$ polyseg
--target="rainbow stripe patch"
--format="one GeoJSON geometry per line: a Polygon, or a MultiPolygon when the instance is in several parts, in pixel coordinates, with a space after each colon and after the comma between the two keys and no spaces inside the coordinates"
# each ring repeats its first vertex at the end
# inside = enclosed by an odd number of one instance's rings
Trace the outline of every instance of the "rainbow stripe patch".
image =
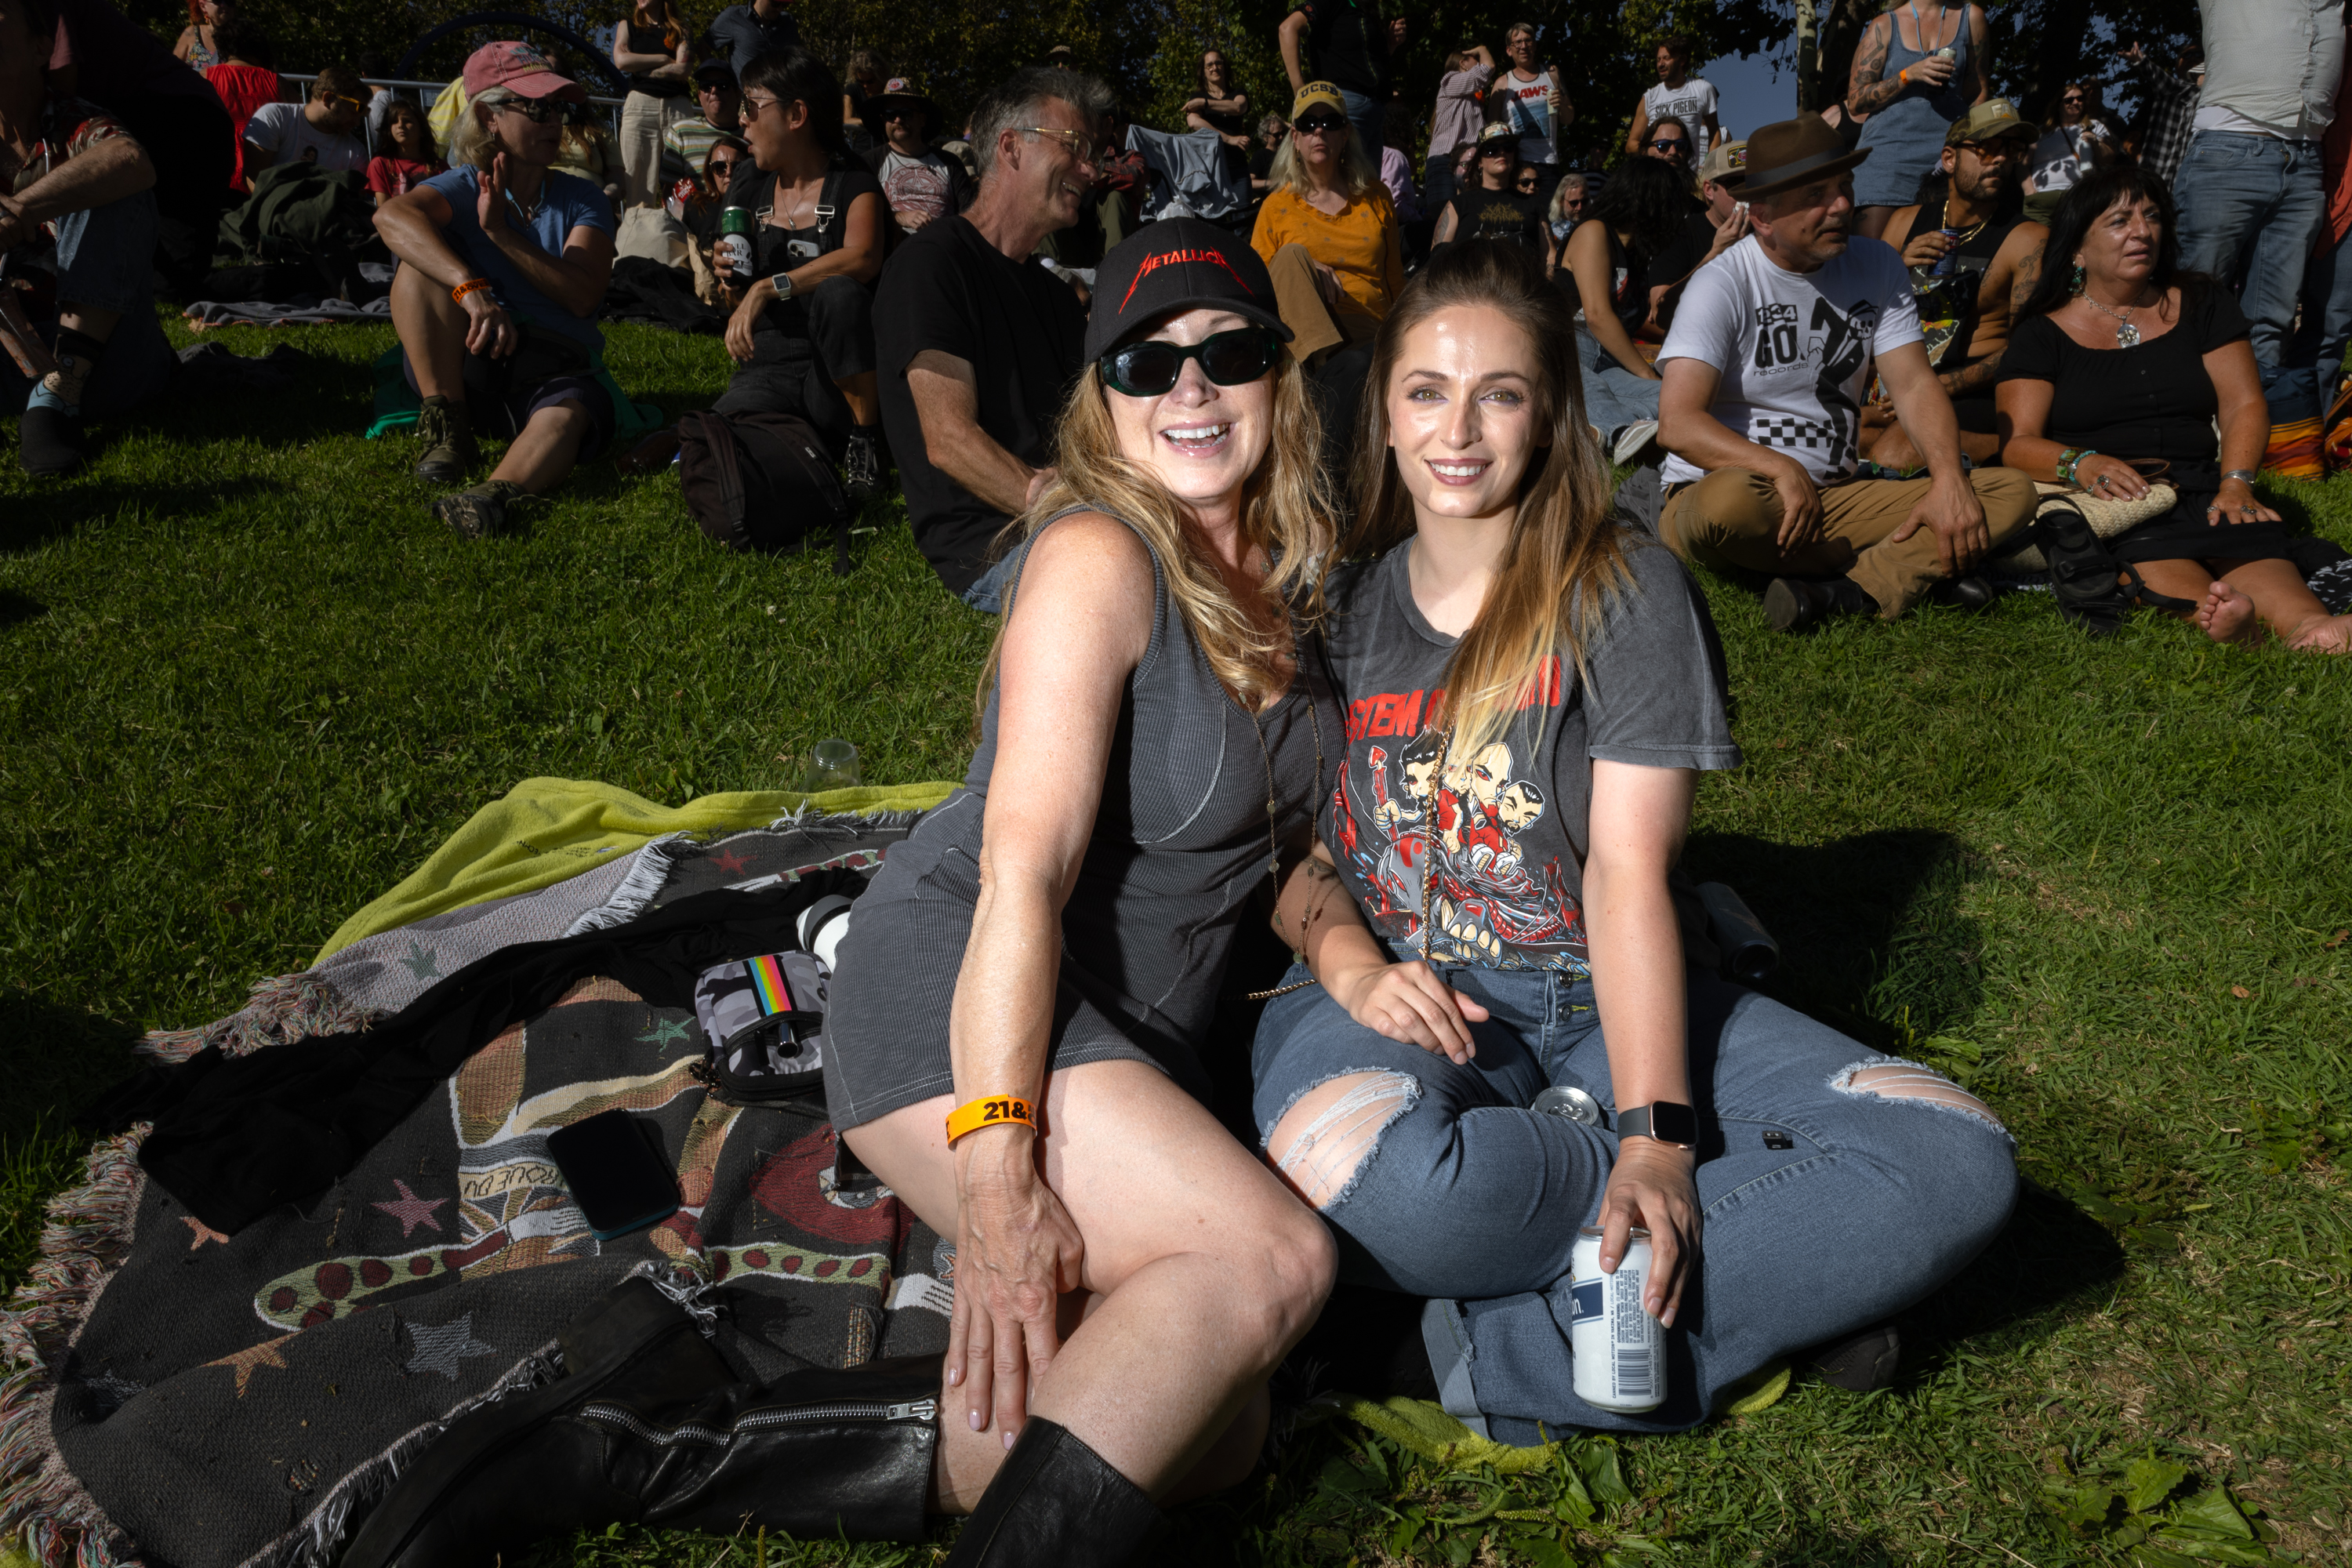
{"type": "Polygon", "coordinates": [[[744,962],[763,1016],[793,1011],[793,1003],[787,982],[776,954],[756,956],[744,962]]]}

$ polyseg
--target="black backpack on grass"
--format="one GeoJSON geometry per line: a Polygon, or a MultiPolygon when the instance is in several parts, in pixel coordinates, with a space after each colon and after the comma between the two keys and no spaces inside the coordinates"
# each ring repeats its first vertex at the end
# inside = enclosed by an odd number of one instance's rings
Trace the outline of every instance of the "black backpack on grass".
{"type": "Polygon", "coordinates": [[[729,416],[707,410],[686,414],[680,420],[678,464],[682,494],[704,534],[734,549],[775,553],[805,548],[811,533],[829,524],[835,535],[836,576],[850,574],[848,544],[852,514],[818,433],[802,418],[783,413],[750,412],[729,416]]]}

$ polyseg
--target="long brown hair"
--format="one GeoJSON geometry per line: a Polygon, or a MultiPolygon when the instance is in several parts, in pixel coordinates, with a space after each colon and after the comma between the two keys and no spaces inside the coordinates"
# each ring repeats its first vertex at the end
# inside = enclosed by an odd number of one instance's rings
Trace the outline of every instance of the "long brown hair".
{"type": "Polygon", "coordinates": [[[1500,567],[1475,621],[1454,648],[1444,680],[1454,754],[1463,757],[1503,736],[1527,691],[1542,689],[1547,665],[1563,657],[1583,674],[1586,652],[1610,601],[1632,584],[1623,526],[1612,517],[1610,476],[1587,420],[1575,351],[1576,332],[1565,300],[1517,243],[1486,240],[1455,243],[1422,268],[1403,289],[1380,330],[1361,408],[1354,480],[1359,514],[1341,552],[1348,558],[1387,552],[1413,534],[1416,516],[1391,451],[1388,394],[1408,333],[1440,311],[1481,306],[1501,311],[1524,332],[1536,352],[1536,426],[1549,429],[1549,447],[1524,478],[1500,567]]]}
{"type": "MultiPolygon", "coordinates": [[[[1292,651],[1286,616],[1274,632],[1235,599],[1182,519],[1181,504],[1150,471],[1122,455],[1098,368],[1090,363],[1076,380],[1057,422],[1054,479],[1006,534],[1025,540],[1059,511],[1082,505],[1118,517],[1139,530],[1156,552],[1169,590],[1216,677],[1244,706],[1255,711],[1286,688],[1276,661],[1292,651]]],[[[1285,352],[1275,370],[1272,427],[1267,452],[1244,485],[1240,527],[1244,558],[1252,544],[1263,550],[1272,563],[1264,589],[1266,600],[1311,624],[1322,616],[1321,582],[1333,542],[1336,508],[1321,463],[1322,432],[1314,395],[1294,357],[1285,352]]],[[[993,683],[1003,633],[1012,609],[1011,595],[982,679],[981,700],[993,683]]]]}

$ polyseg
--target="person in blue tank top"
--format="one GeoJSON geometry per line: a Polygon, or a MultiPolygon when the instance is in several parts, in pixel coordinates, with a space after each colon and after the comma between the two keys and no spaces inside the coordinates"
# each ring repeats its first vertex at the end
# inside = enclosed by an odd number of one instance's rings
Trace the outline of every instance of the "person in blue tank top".
{"type": "Polygon", "coordinates": [[[1990,93],[1986,72],[1988,24],[1981,5],[1948,6],[1937,0],[1909,0],[1881,14],[1866,27],[1854,55],[1846,102],[1848,112],[1868,116],[1858,145],[1876,154],[1856,172],[1856,233],[1879,238],[1895,211],[1916,202],[1920,181],[1937,165],[1948,126],[1990,93]]]}
{"type": "Polygon", "coordinates": [[[375,226],[400,262],[390,297],[407,382],[420,395],[418,477],[440,488],[459,484],[478,461],[475,429],[513,439],[489,479],[436,500],[433,513],[462,536],[472,538],[501,530],[509,503],[559,484],[578,460],[599,453],[612,439],[615,411],[598,378],[603,340],[593,322],[608,286],[615,251],[613,202],[592,182],[551,170],[563,133],[562,104],[585,102],[585,93],[530,45],[502,40],[486,45],[468,58],[463,78],[468,102],[449,147],[452,167],[378,208],[375,226]]]}

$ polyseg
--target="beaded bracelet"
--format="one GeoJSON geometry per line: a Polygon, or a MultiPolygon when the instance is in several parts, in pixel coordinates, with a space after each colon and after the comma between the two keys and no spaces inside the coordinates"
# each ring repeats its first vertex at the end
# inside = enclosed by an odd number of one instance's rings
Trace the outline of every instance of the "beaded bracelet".
{"type": "Polygon", "coordinates": [[[490,280],[485,278],[474,278],[462,282],[451,289],[452,301],[461,303],[470,293],[491,287],[490,280]]]}

